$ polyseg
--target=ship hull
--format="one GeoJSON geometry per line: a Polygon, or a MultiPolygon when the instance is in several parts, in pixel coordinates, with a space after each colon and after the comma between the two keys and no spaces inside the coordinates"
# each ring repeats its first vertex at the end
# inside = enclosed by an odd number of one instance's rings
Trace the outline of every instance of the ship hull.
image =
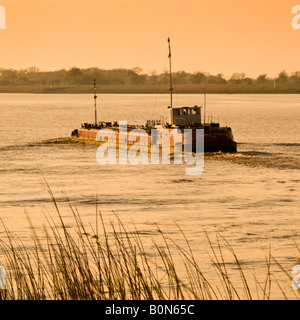
{"type": "Polygon", "coordinates": [[[231,129],[232,128],[226,127],[220,127],[216,128],[211,128],[204,130],[204,151],[207,152],[218,152],[220,151],[226,153],[233,153],[237,152],[237,143],[234,141],[233,136],[231,129]]]}
{"type": "MultiPolygon", "coordinates": [[[[137,137],[133,143],[129,137],[130,132],[121,134],[118,129],[114,128],[100,129],[86,128],[82,128],[73,131],[72,136],[83,140],[87,140],[102,143],[106,141],[110,141],[120,143],[124,143],[131,145],[136,142],[140,141],[142,144],[150,146],[153,142],[153,138],[150,134],[145,132],[141,133],[136,133],[137,137]]],[[[237,145],[233,138],[231,128],[225,127],[215,127],[217,128],[208,127],[206,130],[204,127],[204,152],[216,152],[233,153],[237,152],[237,145]]],[[[193,152],[196,152],[196,130],[192,129],[192,140],[187,141],[183,132],[182,136],[182,145],[192,145],[193,152]]],[[[171,136],[169,142],[171,149],[176,145],[176,137],[171,136]]],[[[158,144],[162,144],[161,136],[158,144]]]]}

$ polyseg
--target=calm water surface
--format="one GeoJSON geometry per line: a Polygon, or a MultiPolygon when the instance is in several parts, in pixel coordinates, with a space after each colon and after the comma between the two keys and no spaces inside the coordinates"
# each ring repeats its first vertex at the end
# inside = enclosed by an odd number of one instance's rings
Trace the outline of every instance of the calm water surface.
{"type": "MultiPolygon", "coordinates": [[[[207,112],[213,119],[232,128],[235,140],[239,143],[237,155],[214,155],[205,160],[205,170],[201,176],[185,176],[185,165],[99,165],[96,160],[97,146],[71,142],[69,137],[72,130],[79,127],[81,123],[93,121],[93,95],[58,95],[0,94],[0,178],[0,216],[9,229],[17,233],[27,246],[31,247],[26,212],[36,226],[44,224],[44,213],[55,216],[55,209],[44,184],[43,175],[49,184],[58,202],[64,217],[72,225],[71,213],[66,197],[76,207],[85,221],[93,224],[97,201],[105,219],[114,219],[115,211],[129,230],[134,222],[150,253],[153,248],[152,241],[158,241],[159,236],[155,223],[172,239],[179,239],[180,232],[174,222],[179,224],[185,233],[202,268],[209,271],[211,267],[205,230],[214,238],[217,232],[226,238],[242,261],[245,268],[263,278],[266,274],[265,256],[270,248],[278,261],[289,271],[298,261],[294,241],[300,243],[300,107],[298,95],[208,95],[207,100],[207,112]]],[[[130,123],[144,124],[147,119],[167,116],[168,95],[99,95],[99,117],[106,121],[126,120],[130,123]]],[[[174,101],[180,105],[203,105],[203,95],[178,95],[174,101]]],[[[228,257],[228,262],[233,268],[232,258],[228,257]]],[[[290,287],[290,281],[286,279],[287,286],[290,287]]],[[[0,236],[4,234],[1,228],[0,236]]]]}

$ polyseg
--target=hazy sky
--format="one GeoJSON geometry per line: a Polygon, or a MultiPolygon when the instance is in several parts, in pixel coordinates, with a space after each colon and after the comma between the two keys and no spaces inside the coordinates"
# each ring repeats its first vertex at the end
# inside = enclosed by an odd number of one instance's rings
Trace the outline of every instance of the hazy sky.
{"type": "Polygon", "coordinates": [[[145,0],[0,0],[0,4],[6,8],[7,22],[7,30],[0,30],[0,68],[24,68],[36,66],[43,70],[54,70],[76,66],[81,68],[96,67],[107,69],[116,68],[132,68],[137,66],[148,72],[156,69],[158,73],[167,68],[167,37],[171,37],[174,71],[184,70],[190,72],[202,70],[214,74],[222,73],[228,78],[235,72],[245,72],[248,76],[255,77],[263,73],[273,76],[284,70],[288,72],[300,71],[300,30],[293,30],[291,23],[293,16],[291,7],[300,4],[300,0],[145,0]]]}

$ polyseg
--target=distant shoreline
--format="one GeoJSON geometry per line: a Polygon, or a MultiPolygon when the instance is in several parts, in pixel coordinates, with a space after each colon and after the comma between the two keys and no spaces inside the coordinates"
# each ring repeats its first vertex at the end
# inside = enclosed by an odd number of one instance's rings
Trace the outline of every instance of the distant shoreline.
{"type": "MultiPolygon", "coordinates": [[[[174,93],[183,94],[205,94],[203,93],[212,94],[300,94],[300,84],[277,84],[276,86],[268,84],[216,84],[200,85],[192,84],[190,85],[177,85],[174,89],[174,93]]],[[[0,93],[24,93],[47,94],[93,94],[93,89],[91,85],[57,86],[44,85],[28,86],[14,86],[0,85],[0,93]]],[[[169,93],[169,87],[165,85],[98,85],[97,90],[98,94],[165,94],[169,93]]]]}

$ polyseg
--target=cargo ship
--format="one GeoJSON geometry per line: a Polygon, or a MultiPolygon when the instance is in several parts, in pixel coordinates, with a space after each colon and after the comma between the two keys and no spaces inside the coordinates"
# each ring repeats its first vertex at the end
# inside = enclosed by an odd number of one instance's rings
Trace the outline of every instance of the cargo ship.
{"type": "Polygon", "coordinates": [[[148,119],[145,125],[128,125],[117,121],[111,122],[97,121],[97,108],[96,79],[94,79],[94,97],[95,119],[95,123],[83,123],[79,129],[75,129],[72,133],[72,138],[83,140],[90,140],[99,142],[100,144],[107,141],[116,142],[120,145],[124,143],[127,147],[139,141],[139,145],[150,146],[157,142],[161,147],[164,137],[162,135],[166,132],[170,131],[169,140],[169,146],[172,154],[176,145],[190,145],[192,152],[196,152],[197,132],[201,128],[204,132],[204,152],[216,152],[233,153],[237,152],[237,144],[234,140],[231,127],[224,127],[220,126],[219,122],[206,122],[206,95],[203,110],[204,115],[202,120],[202,106],[197,105],[176,107],[173,106],[173,94],[171,52],[170,38],[168,38],[169,57],[170,92],[169,121],[148,119]],[[157,135],[152,134],[157,131],[157,135]],[[177,132],[177,138],[174,132],[177,132]],[[188,135],[185,133],[189,131],[188,135]]]}

